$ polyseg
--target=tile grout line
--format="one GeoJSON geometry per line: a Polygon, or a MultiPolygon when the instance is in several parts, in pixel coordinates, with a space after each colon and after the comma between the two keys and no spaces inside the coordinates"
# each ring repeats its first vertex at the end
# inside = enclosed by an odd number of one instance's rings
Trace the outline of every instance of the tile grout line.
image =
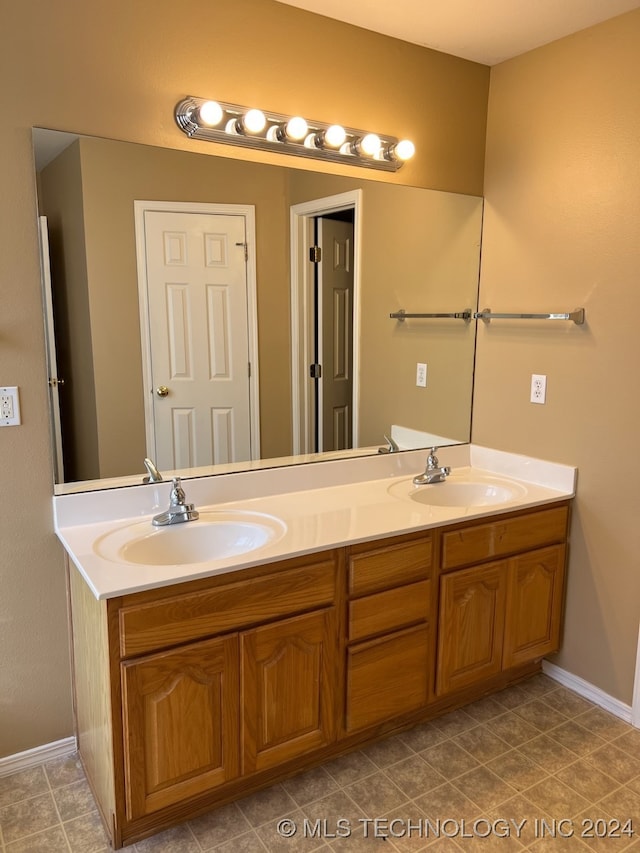
{"type": "Polygon", "coordinates": [[[51,797],[54,805],[55,811],[58,817],[58,822],[61,829],[69,853],[73,853],[67,834],[65,830],[59,808],[55,797],[52,790],[54,790],[46,770],[46,763],[42,765],[44,774],[49,791],[51,797]]]}
{"type": "MultiPolygon", "coordinates": [[[[585,700],[591,707],[570,714],[567,709],[560,710],[547,703],[547,699],[557,691],[568,689],[560,685],[541,693],[535,692],[512,707],[508,707],[500,702],[498,694],[492,695],[496,702],[503,710],[499,713],[480,719],[465,711],[470,723],[467,727],[453,734],[446,733],[431,721],[426,722],[439,734],[440,739],[431,745],[419,750],[407,741],[402,740],[402,733],[392,736],[398,738],[405,748],[409,750],[409,754],[381,766],[361,749],[360,754],[372,765],[362,775],[348,782],[342,783],[325,767],[330,781],[338,787],[330,793],[338,793],[352,803],[358,811],[365,812],[348,792],[347,788],[357,783],[362,782],[378,773],[382,773],[402,797],[402,802],[391,809],[384,807],[384,811],[394,811],[413,804],[422,817],[423,811],[415,803],[415,798],[406,793],[404,789],[393,780],[387,771],[404,761],[417,757],[430,769],[442,776],[442,781],[432,788],[421,793],[420,796],[428,796],[429,792],[443,785],[448,784],[461,794],[480,811],[493,811],[501,806],[502,802],[490,807],[483,807],[457,787],[456,782],[467,773],[484,767],[499,779],[501,783],[513,790],[505,802],[519,796],[530,802],[533,807],[544,813],[546,812],[528,799],[528,792],[546,779],[553,779],[566,786],[571,792],[584,800],[586,805],[577,811],[575,817],[594,807],[610,796],[625,790],[636,791],[628,788],[629,783],[638,779],[637,775],[623,782],[610,776],[604,769],[596,768],[613,784],[603,793],[599,791],[597,796],[586,796],[557,776],[580,761],[587,761],[591,754],[605,747],[613,746],[629,754],[618,742],[632,731],[632,727],[628,725],[628,731],[619,731],[612,735],[613,729],[605,727],[598,730],[592,730],[580,722],[580,718],[589,714],[596,716],[593,712],[598,711],[598,706],[585,700]],[[519,791],[510,782],[488,766],[493,761],[510,752],[518,752],[534,766],[543,772],[544,778],[519,791]],[[423,755],[430,749],[440,745],[445,746],[452,744],[479,763],[476,767],[448,778],[423,755]],[[540,737],[548,738],[555,746],[559,746],[572,755],[571,760],[563,767],[551,772],[538,760],[532,758],[521,752],[523,746],[540,737]],[[504,744],[505,748],[500,755],[480,760],[471,752],[458,742],[458,738],[468,732],[481,728],[489,732],[504,744]],[[489,724],[512,713],[526,724],[535,729],[536,733],[522,741],[512,745],[509,741],[493,731],[489,724]],[[554,732],[571,721],[581,728],[592,742],[596,740],[596,745],[579,753],[555,739],[554,732]],[[517,712],[533,702],[540,702],[552,714],[557,714],[565,719],[546,729],[539,729],[539,727],[517,712]],[[600,731],[606,731],[605,736],[600,731]]],[[[74,781],[54,788],[43,764],[41,766],[45,776],[46,790],[32,796],[22,797],[17,803],[26,802],[48,792],[52,798],[58,822],[47,828],[36,833],[29,833],[18,841],[61,826],[68,850],[72,853],[71,844],[65,830],[65,824],[53,791],[73,786],[74,781]]],[[[258,832],[263,827],[273,826],[274,818],[255,826],[249,823],[249,828],[226,840],[224,844],[230,843],[244,834],[250,832],[253,839],[257,839],[261,850],[269,850],[271,845],[266,846],[258,832]]],[[[294,795],[285,790],[293,804],[292,810],[303,812],[315,803],[323,799],[328,795],[323,795],[307,804],[299,804],[294,795]]],[[[200,843],[188,821],[186,823],[190,838],[199,851],[211,851],[220,846],[205,847],[200,843]]],[[[6,851],[6,842],[0,825],[0,851],[6,851]]],[[[324,840],[318,849],[336,848],[324,840]]],[[[394,839],[388,839],[392,850],[400,849],[400,844],[394,844],[394,839]]],[[[455,849],[462,849],[456,842],[452,839],[455,849]]],[[[455,714],[457,710],[464,711],[464,709],[457,709],[449,713],[455,714]]],[[[132,849],[139,852],[136,844],[132,849]]],[[[603,714],[611,714],[604,709],[603,714]]],[[[636,839],[632,839],[629,844],[633,844],[636,839]]],[[[69,820],[84,816],[79,815],[69,820]]],[[[91,810],[83,814],[90,814],[91,810]]]]}

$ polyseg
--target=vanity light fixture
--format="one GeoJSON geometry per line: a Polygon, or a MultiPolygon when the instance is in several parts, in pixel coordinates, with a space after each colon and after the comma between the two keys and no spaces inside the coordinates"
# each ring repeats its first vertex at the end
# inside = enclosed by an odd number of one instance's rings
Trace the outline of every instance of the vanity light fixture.
{"type": "Polygon", "coordinates": [[[305,139],[308,133],[309,128],[305,119],[299,116],[294,116],[286,122],[271,125],[268,129],[267,134],[267,139],[273,142],[300,141],[305,139]]]}
{"type": "Polygon", "coordinates": [[[407,159],[413,156],[415,148],[412,142],[343,126],[308,120],[300,116],[289,116],[234,104],[194,97],[187,97],[176,105],[175,118],[178,125],[189,137],[223,143],[237,145],[389,171],[397,171],[407,159]]]}

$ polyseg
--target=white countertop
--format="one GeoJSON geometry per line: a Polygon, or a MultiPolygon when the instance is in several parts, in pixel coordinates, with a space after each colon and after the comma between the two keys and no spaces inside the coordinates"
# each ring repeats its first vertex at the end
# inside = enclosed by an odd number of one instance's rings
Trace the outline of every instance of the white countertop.
{"type": "MultiPolygon", "coordinates": [[[[514,482],[518,495],[505,503],[469,507],[429,505],[406,497],[413,476],[424,469],[427,453],[423,450],[249,472],[182,480],[188,502],[193,502],[204,518],[210,512],[248,512],[269,514],[283,522],[281,536],[258,549],[239,556],[185,565],[142,565],[106,559],[94,547],[99,538],[133,523],[140,527],[147,522],[152,533],[151,517],[167,508],[171,482],[58,496],[53,498],[56,534],[98,600],[205,577],[345,545],[546,504],[575,496],[577,470],[572,467],[470,445],[442,448],[438,453],[440,465],[450,465],[453,471],[447,482],[484,482],[488,476],[514,482]]],[[[438,485],[419,488],[437,489],[438,485]]],[[[185,526],[198,525],[194,520],[185,526]]]]}

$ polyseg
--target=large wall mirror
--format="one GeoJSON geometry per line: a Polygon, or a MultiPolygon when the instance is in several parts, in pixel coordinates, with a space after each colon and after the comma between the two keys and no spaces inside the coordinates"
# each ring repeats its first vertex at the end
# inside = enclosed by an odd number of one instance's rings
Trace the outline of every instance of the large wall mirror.
{"type": "Polygon", "coordinates": [[[235,159],[33,129],[41,233],[45,306],[50,334],[52,409],[59,483],[76,483],[134,476],[142,482],[144,456],[152,456],[161,470],[203,469],[202,473],[267,464],[284,464],[344,453],[372,452],[393,429],[409,445],[469,442],[476,324],[459,317],[396,320],[389,313],[459,314],[477,309],[482,210],[481,198],[235,159]],[[309,249],[321,244],[320,258],[309,249]]]}

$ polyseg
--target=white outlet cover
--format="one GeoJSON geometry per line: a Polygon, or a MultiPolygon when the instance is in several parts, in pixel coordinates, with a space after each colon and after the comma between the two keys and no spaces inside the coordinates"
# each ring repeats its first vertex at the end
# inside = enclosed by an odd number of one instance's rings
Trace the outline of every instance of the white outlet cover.
{"type": "Polygon", "coordinates": [[[546,400],[546,388],[547,376],[539,374],[532,374],[531,379],[530,402],[536,404],[545,404],[546,400]]]}
{"type": "Polygon", "coordinates": [[[0,426],[7,426],[20,425],[21,422],[20,415],[18,388],[14,386],[0,387],[0,426]],[[10,414],[5,416],[3,402],[6,398],[9,404],[10,414]]]}

